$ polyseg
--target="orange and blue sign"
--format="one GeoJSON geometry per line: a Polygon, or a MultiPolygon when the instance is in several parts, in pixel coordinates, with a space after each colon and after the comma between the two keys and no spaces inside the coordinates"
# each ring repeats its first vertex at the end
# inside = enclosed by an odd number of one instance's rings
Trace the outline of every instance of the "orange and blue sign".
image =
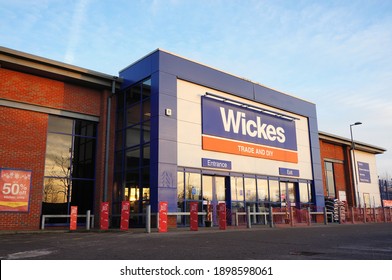
{"type": "Polygon", "coordinates": [[[256,108],[251,109],[243,106],[222,101],[207,97],[202,97],[202,146],[204,150],[214,151],[239,155],[296,163],[298,162],[296,132],[295,121],[264,112],[256,108]]]}

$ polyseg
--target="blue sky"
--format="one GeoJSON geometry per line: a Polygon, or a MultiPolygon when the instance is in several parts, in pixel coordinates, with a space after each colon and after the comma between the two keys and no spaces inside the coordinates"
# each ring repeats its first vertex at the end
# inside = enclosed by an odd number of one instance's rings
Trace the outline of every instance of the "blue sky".
{"type": "Polygon", "coordinates": [[[352,128],[356,140],[388,149],[384,155],[377,156],[379,175],[383,177],[392,175],[392,1],[371,0],[365,1],[287,1],[271,0],[267,1],[189,0],[156,0],[152,1],[120,0],[115,1],[85,0],[0,0],[0,45],[6,47],[110,74],[117,75],[120,70],[155,49],[160,48],[309,101],[317,104],[319,130],[349,138],[350,134],[349,125],[358,121],[364,124],[352,128]]]}

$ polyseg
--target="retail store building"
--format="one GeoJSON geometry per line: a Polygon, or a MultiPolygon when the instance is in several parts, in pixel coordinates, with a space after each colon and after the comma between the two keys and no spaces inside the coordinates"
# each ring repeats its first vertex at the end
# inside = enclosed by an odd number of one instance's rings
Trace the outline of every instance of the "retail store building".
{"type": "Polygon", "coordinates": [[[324,185],[324,191],[325,197],[329,197],[347,203],[347,206],[356,207],[382,207],[376,161],[376,155],[384,153],[386,149],[357,141],[353,142],[349,139],[328,133],[319,132],[324,185]]]}
{"type": "MultiPolygon", "coordinates": [[[[1,185],[6,186],[0,199],[0,229],[26,230],[39,228],[42,214],[69,214],[70,206],[77,205],[80,213],[90,210],[98,219],[101,202],[109,202],[112,227],[118,226],[122,200],[130,201],[131,226],[142,225],[146,206],[151,204],[152,212],[156,214],[159,201],[168,201],[168,212],[189,212],[189,202],[198,202],[200,211],[224,201],[229,212],[242,211],[248,206],[255,211],[262,211],[267,207],[278,207],[288,204],[293,207],[324,207],[323,171],[315,104],[294,97],[158,49],[122,70],[116,77],[4,48],[0,48],[0,109],[1,122],[0,151],[1,185]]],[[[187,223],[186,219],[177,219],[174,215],[168,222],[173,226],[187,223]]],[[[65,220],[50,218],[49,224],[62,224],[65,220]]]]}

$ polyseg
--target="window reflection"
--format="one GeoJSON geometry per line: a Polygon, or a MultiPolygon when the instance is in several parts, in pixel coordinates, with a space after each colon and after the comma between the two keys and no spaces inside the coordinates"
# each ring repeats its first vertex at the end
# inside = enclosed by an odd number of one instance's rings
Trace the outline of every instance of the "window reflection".
{"type": "MultiPolygon", "coordinates": [[[[151,79],[147,79],[129,87],[119,94],[125,97],[118,104],[117,112],[116,135],[116,162],[115,169],[119,178],[116,182],[116,187],[118,188],[118,192],[114,194],[114,201],[128,200],[131,201],[131,208],[135,213],[139,213],[143,212],[150,199],[150,148],[151,90],[151,79]],[[121,180],[121,173],[125,177],[125,181],[121,180]],[[125,158],[125,162],[121,160],[125,158]]],[[[142,223],[144,218],[138,217],[131,220],[131,223],[142,223]]],[[[114,214],[119,214],[118,207],[114,207],[114,214]]]]}
{"type": "Polygon", "coordinates": [[[241,177],[231,177],[231,197],[233,201],[243,201],[244,199],[244,193],[243,178],[241,177]]]}
{"type": "Polygon", "coordinates": [[[265,179],[257,179],[257,183],[258,199],[260,201],[269,201],[268,186],[268,181],[265,179]]]}
{"type": "Polygon", "coordinates": [[[272,181],[269,181],[270,194],[270,198],[272,202],[278,202],[280,201],[280,197],[279,182],[274,180],[270,180],[272,181]]]}
{"type": "Polygon", "coordinates": [[[48,123],[48,132],[52,132],[68,134],[72,134],[73,126],[73,120],[65,118],[54,116],[49,116],[48,123]]]}
{"type": "Polygon", "coordinates": [[[300,200],[301,203],[308,203],[310,202],[309,195],[308,183],[300,182],[299,184],[300,200]]]}
{"type": "Polygon", "coordinates": [[[255,178],[246,178],[244,179],[245,185],[245,197],[246,201],[256,201],[256,182],[255,178]]]}
{"type": "MultiPolygon", "coordinates": [[[[47,136],[43,195],[42,214],[68,214],[70,205],[74,205],[78,206],[78,211],[83,212],[89,210],[93,211],[95,176],[95,159],[96,137],[96,123],[82,120],[76,120],[55,116],[49,116],[48,121],[48,134],[47,136]]],[[[64,220],[58,219],[53,219],[47,222],[64,222],[64,220]]]]}
{"type": "Polygon", "coordinates": [[[49,133],[47,139],[46,155],[45,164],[45,176],[66,177],[70,176],[70,162],[71,156],[72,136],[68,135],[56,134],[49,133]]]}
{"type": "Polygon", "coordinates": [[[186,194],[186,198],[192,200],[201,200],[201,175],[197,173],[185,173],[185,184],[186,194]]]}

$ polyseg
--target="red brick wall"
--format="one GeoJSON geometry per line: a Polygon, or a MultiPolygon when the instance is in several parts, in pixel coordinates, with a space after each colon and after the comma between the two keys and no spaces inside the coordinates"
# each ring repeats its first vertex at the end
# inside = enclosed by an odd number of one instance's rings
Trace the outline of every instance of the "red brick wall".
{"type": "Polygon", "coordinates": [[[353,190],[351,186],[350,160],[348,151],[349,147],[340,145],[334,144],[320,140],[320,145],[322,165],[323,178],[324,190],[324,195],[327,195],[326,185],[325,166],[324,167],[325,160],[335,160],[339,162],[333,162],[334,169],[336,196],[338,198],[339,191],[346,191],[347,201],[350,206],[353,202],[353,190]]]}
{"type": "Polygon", "coordinates": [[[33,112],[9,108],[0,106],[0,167],[6,168],[32,170],[32,181],[30,193],[30,207],[29,212],[0,212],[0,230],[30,230],[39,228],[42,197],[42,191],[44,170],[46,142],[47,121],[48,117],[44,114],[33,112]]]}
{"type": "Polygon", "coordinates": [[[87,114],[99,116],[100,114],[100,105],[101,99],[99,90],[79,86],[41,77],[0,68],[0,79],[1,83],[0,88],[0,98],[53,108],[60,109],[87,114]]]}
{"type": "MultiPolygon", "coordinates": [[[[0,106],[0,167],[32,170],[32,183],[29,213],[0,212],[0,230],[24,230],[39,229],[42,199],[43,178],[44,174],[48,115],[46,114],[0,106]]],[[[111,90],[96,89],[33,75],[0,68],[0,98],[30,104],[96,116],[101,117],[98,126],[98,137],[96,172],[96,206],[95,213],[99,214],[99,202],[102,198],[106,123],[106,101],[111,90]]],[[[114,126],[114,111],[112,117],[112,129],[114,126]]],[[[109,188],[107,197],[111,199],[111,193],[109,188]]],[[[95,221],[99,221],[97,214],[95,221]]],[[[113,179],[109,178],[109,183],[113,179]]]]}

